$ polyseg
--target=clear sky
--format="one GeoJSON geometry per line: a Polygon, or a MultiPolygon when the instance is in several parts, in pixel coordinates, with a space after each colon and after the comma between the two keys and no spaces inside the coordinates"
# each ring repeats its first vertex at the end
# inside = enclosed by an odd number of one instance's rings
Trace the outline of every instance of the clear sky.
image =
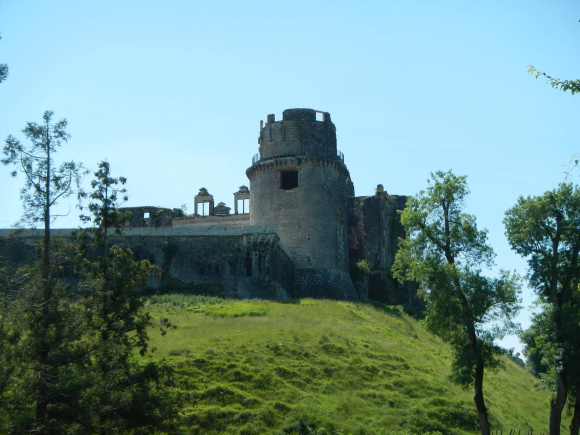
{"type": "MultiPolygon", "coordinates": [[[[476,215],[480,227],[488,228],[498,267],[525,272],[526,263],[511,252],[504,235],[503,214],[522,195],[538,195],[562,182],[564,166],[575,152],[579,152],[580,96],[551,89],[548,83],[525,72],[528,63],[561,79],[580,79],[580,2],[571,0],[405,1],[227,1],[211,2],[175,0],[155,1],[2,0],[0,4],[0,62],[9,64],[9,79],[0,85],[0,138],[18,136],[27,121],[41,122],[43,111],[54,110],[56,119],[67,118],[72,139],[59,152],[61,159],[80,161],[94,171],[99,161],[107,158],[115,174],[128,177],[129,206],[193,207],[193,198],[202,186],[233,209],[233,192],[249,181],[244,174],[258,148],[259,122],[272,112],[279,119],[284,108],[309,108],[330,112],[337,129],[338,147],[343,153],[358,195],[372,195],[380,182],[390,194],[411,195],[426,187],[430,171],[452,169],[457,175],[467,174],[471,193],[467,211],[476,215]]],[[[0,169],[0,227],[7,228],[21,215],[19,194],[22,178],[11,180],[8,168],[0,169]]],[[[61,210],[69,215],[56,221],[56,227],[76,227],[78,211],[65,200],[61,210]]],[[[524,303],[529,306],[533,299],[531,290],[524,291],[524,303]]],[[[526,327],[529,311],[519,319],[526,327]]],[[[513,338],[504,345],[518,346],[513,338]]]]}

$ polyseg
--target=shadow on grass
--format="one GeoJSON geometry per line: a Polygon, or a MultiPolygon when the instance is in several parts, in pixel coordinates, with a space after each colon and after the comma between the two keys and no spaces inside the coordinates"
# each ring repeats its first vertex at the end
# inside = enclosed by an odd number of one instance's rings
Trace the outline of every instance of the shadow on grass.
{"type": "Polygon", "coordinates": [[[400,316],[404,313],[418,320],[421,320],[425,318],[426,312],[424,308],[414,308],[409,306],[399,305],[387,305],[377,301],[368,299],[366,300],[358,300],[355,302],[359,303],[372,306],[385,312],[396,316],[400,316]]]}

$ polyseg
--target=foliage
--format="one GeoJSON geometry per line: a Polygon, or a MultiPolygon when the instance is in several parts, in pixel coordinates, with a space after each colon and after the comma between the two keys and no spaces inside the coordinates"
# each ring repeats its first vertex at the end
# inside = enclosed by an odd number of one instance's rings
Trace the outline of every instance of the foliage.
{"type": "MultiPolygon", "coordinates": [[[[119,194],[125,195],[126,191],[115,186],[126,183],[125,177],[111,178],[109,162],[104,161],[99,164],[99,168],[91,185],[94,190],[89,196],[93,200],[88,207],[93,216],[81,216],[85,222],[92,221],[95,227],[80,231],[78,236],[80,257],[77,266],[78,272],[84,279],[81,286],[88,327],[92,334],[91,341],[94,346],[89,370],[93,377],[91,388],[86,392],[91,418],[86,430],[110,432],[122,428],[158,427],[171,421],[174,411],[171,395],[163,386],[171,371],[162,363],[139,364],[135,358],[135,351],[142,356],[147,353],[149,337],[147,329],[154,326],[148,313],[143,310],[143,300],[138,289],[145,287],[148,277],[159,275],[159,269],[145,260],[135,262],[131,250],[123,246],[112,245],[109,249],[107,233],[112,226],[117,234],[127,217],[117,212],[119,194]]],[[[163,319],[159,326],[163,335],[170,325],[167,319],[163,319]]]]}
{"type": "Polygon", "coordinates": [[[110,172],[110,164],[106,161],[100,162],[98,171],[94,173],[95,179],[91,181],[91,186],[94,191],[88,195],[89,199],[95,201],[89,203],[87,207],[92,216],[82,214],[80,217],[82,222],[86,224],[92,221],[95,227],[91,232],[97,245],[106,249],[108,243],[107,238],[109,228],[113,228],[116,235],[120,235],[120,229],[128,218],[127,214],[118,212],[118,207],[124,202],[128,200],[127,192],[125,188],[117,188],[118,184],[123,185],[128,181],[125,177],[112,178],[110,172]],[[120,194],[122,199],[121,203],[118,202],[120,194]]]}
{"type": "Polygon", "coordinates": [[[553,345],[551,341],[553,330],[553,326],[551,320],[551,305],[544,304],[541,311],[532,315],[531,322],[531,326],[521,334],[520,338],[524,346],[523,351],[526,358],[526,368],[533,374],[546,382],[546,374],[554,367],[553,358],[553,345]]]}
{"type": "MultiPolygon", "coordinates": [[[[153,335],[151,345],[159,348],[153,355],[154,360],[165,359],[174,369],[173,380],[183,394],[177,434],[250,434],[271,435],[304,433],[333,435],[360,434],[423,434],[437,431],[449,435],[474,434],[478,431],[477,417],[470,393],[448,381],[452,351],[448,344],[426,330],[423,324],[407,316],[403,307],[372,306],[367,303],[359,303],[304,299],[289,304],[262,300],[233,301],[194,295],[173,294],[150,297],[146,304],[152,316],[171,317],[179,329],[163,337],[153,335]],[[209,317],[202,306],[229,305],[232,313],[246,310],[245,306],[254,305],[253,311],[266,311],[262,317],[209,317]]],[[[487,376],[489,409],[493,430],[521,429],[521,433],[546,431],[545,410],[548,393],[534,389],[535,378],[505,357],[506,370],[487,376]]]]}
{"type": "Polygon", "coordinates": [[[518,329],[512,321],[519,309],[519,277],[502,270],[498,278],[489,278],[482,275],[481,266],[492,266],[494,254],[491,247],[487,245],[487,230],[477,230],[475,217],[463,212],[468,191],[465,176],[456,176],[449,171],[431,174],[430,185],[427,190],[409,198],[406,207],[401,213],[401,221],[406,230],[406,238],[401,240],[393,268],[394,276],[400,281],[413,280],[418,283],[427,304],[426,326],[450,342],[454,353],[452,380],[464,386],[472,385],[475,390],[475,401],[480,417],[480,426],[482,433],[489,433],[489,424],[483,394],[483,378],[485,369],[495,370],[503,366],[499,350],[494,344],[494,340],[518,329]]]}
{"type": "MultiPolygon", "coordinates": [[[[549,81],[552,87],[556,89],[560,89],[565,92],[569,90],[573,96],[576,93],[580,92],[580,79],[576,80],[561,80],[553,77],[545,73],[537,71],[535,67],[531,65],[528,65],[528,72],[532,74],[537,78],[541,76],[546,77],[549,81]]],[[[567,178],[574,169],[578,167],[579,160],[578,159],[578,154],[573,154],[568,164],[568,169],[565,173],[567,178]]]]}
{"type": "MultiPolygon", "coordinates": [[[[550,427],[550,434],[559,433],[561,415],[571,388],[574,393],[580,389],[580,345],[577,340],[580,333],[580,295],[577,284],[580,277],[579,255],[580,251],[580,188],[569,183],[561,183],[557,188],[537,197],[520,197],[516,205],[507,211],[504,221],[508,240],[512,248],[519,254],[528,259],[530,283],[538,295],[540,303],[550,308],[544,310],[543,316],[547,319],[539,318],[535,328],[539,332],[535,338],[545,359],[551,360],[554,395],[551,402],[550,427]],[[543,324],[550,321],[551,331],[543,324]],[[545,336],[540,342],[536,340],[545,336]]],[[[576,400],[578,413],[572,420],[580,427],[580,400],[576,400]]]]}
{"type": "Polygon", "coordinates": [[[541,76],[546,77],[549,81],[552,87],[556,89],[561,89],[562,91],[566,91],[570,90],[572,95],[576,93],[580,92],[580,80],[561,80],[553,77],[543,72],[537,71],[535,67],[531,65],[528,65],[528,72],[532,74],[537,78],[541,76]]]}
{"type": "Polygon", "coordinates": [[[110,226],[119,227],[124,217],[117,214],[117,182],[124,179],[111,178],[108,163],[102,162],[96,175],[89,209],[94,215],[84,219],[95,223],[96,227],[79,231],[77,245],[50,238],[49,209],[59,197],[68,196],[75,173],[71,173],[68,180],[55,181],[50,177],[62,177],[58,171],[53,171],[50,155],[60,138],[65,140],[64,121],[55,127],[56,135],[49,133],[50,113],[46,112],[46,139],[34,136],[36,126],[30,124],[32,135],[38,142],[37,147],[46,151],[45,161],[22,148],[16,140],[7,141],[7,163],[20,161],[29,182],[27,187],[42,190],[42,176],[46,178],[45,198],[30,201],[31,219],[40,219],[43,214],[36,209],[43,208],[45,221],[45,246],[52,246],[49,252],[44,252],[42,263],[21,269],[12,275],[5,269],[0,270],[0,284],[4,294],[0,299],[0,345],[2,369],[0,376],[0,433],[73,434],[116,433],[149,433],[155,430],[172,430],[176,400],[170,377],[173,370],[162,362],[144,362],[139,359],[147,353],[149,337],[148,329],[154,326],[161,328],[163,335],[170,323],[165,319],[154,325],[151,317],[143,309],[143,300],[137,291],[159,270],[147,261],[134,261],[132,252],[124,246],[108,246],[106,234],[110,226]],[[73,267],[82,280],[74,289],[67,287],[59,277],[73,267]]]}
{"type": "MultiPolygon", "coordinates": [[[[0,64],[0,83],[6,80],[6,77],[7,79],[9,69],[7,64],[0,64]]],[[[0,39],[2,39],[1,36],[0,39]]]]}
{"type": "Polygon", "coordinates": [[[83,372],[79,369],[88,354],[82,338],[84,333],[82,314],[75,294],[56,278],[60,275],[69,256],[68,244],[61,240],[53,240],[56,247],[52,252],[48,280],[43,262],[18,270],[12,294],[5,297],[0,308],[0,317],[2,321],[2,332],[0,342],[3,373],[0,391],[0,433],[17,433],[31,431],[38,433],[60,433],[63,427],[75,423],[76,413],[66,406],[76,398],[80,387],[86,382],[83,372]]]}
{"type": "Polygon", "coordinates": [[[51,123],[54,112],[46,111],[43,116],[43,125],[29,122],[22,131],[30,143],[29,147],[24,145],[12,135],[8,136],[3,152],[6,157],[0,161],[5,165],[15,164],[18,169],[10,174],[15,177],[19,169],[25,176],[25,182],[21,192],[21,200],[23,201],[24,215],[17,224],[20,228],[25,224],[32,227],[39,223],[51,222],[50,208],[57,204],[58,200],[77,194],[79,201],[83,195],[79,184],[85,172],[83,166],[72,161],[62,163],[59,167],[55,166],[53,155],[63,142],[67,142],[70,136],[66,131],[67,121],[63,119],[55,124],[51,123]]]}
{"type": "Polygon", "coordinates": [[[352,261],[349,265],[349,271],[350,275],[354,281],[361,280],[369,277],[371,273],[370,263],[364,259],[357,262],[352,261]]]}
{"type": "MultiPolygon", "coordinates": [[[[19,272],[27,278],[16,288],[15,298],[5,299],[0,315],[5,323],[5,332],[2,345],[13,358],[7,364],[5,369],[8,374],[1,394],[8,394],[3,403],[13,410],[8,413],[10,432],[21,427],[41,433],[51,432],[51,409],[58,409],[59,405],[72,397],[77,389],[71,372],[83,354],[82,347],[76,346],[83,329],[75,327],[78,323],[78,313],[73,296],[58,280],[62,270],[61,260],[68,257],[66,244],[58,243],[60,249],[51,249],[50,225],[55,216],[51,216],[51,208],[61,199],[76,193],[79,199],[83,196],[80,186],[81,179],[84,174],[82,166],[70,161],[56,167],[53,156],[59,146],[70,137],[66,131],[66,119],[51,125],[53,112],[45,111],[42,125],[29,122],[22,131],[31,144],[25,147],[14,136],[8,136],[3,152],[6,157],[0,161],[5,165],[15,164],[25,176],[25,184],[21,191],[24,214],[17,226],[28,224],[34,227],[39,222],[44,223],[44,242],[42,248],[42,263],[19,272]]],[[[11,175],[18,175],[16,169],[11,175]]]]}

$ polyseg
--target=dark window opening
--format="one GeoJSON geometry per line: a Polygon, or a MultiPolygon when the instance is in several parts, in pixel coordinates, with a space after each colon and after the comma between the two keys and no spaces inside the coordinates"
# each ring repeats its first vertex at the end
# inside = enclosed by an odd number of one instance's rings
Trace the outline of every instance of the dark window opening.
{"type": "Polygon", "coordinates": [[[281,188],[285,190],[290,190],[295,188],[298,187],[298,171],[283,171],[285,172],[281,172],[281,188]]]}
{"type": "Polygon", "coordinates": [[[245,258],[245,260],[246,276],[251,277],[252,275],[252,260],[249,256],[245,258]]]}

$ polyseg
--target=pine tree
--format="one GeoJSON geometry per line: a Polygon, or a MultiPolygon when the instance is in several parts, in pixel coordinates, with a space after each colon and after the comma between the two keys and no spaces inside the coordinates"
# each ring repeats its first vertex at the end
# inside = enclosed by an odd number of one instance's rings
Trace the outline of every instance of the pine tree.
{"type": "Polygon", "coordinates": [[[135,355],[136,351],[142,356],[147,353],[148,339],[147,328],[159,326],[163,334],[170,325],[166,319],[155,325],[149,314],[143,310],[143,299],[138,290],[146,286],[147,278],[159,275],[160,270],[145,260],[135,262],[131,250],[121,245],[110,246],[110,233],[119,235],[123,224],[128,216],[118,212],[119,199],[126,200],[125,177],[112,178],[109,162],[102,161],[92,183],[93,192],[88,196],[92,201],[88,207],[92,214],[80,216],[86,222],[93,222],[94,227],[79,233],[81,259],[78,264],[79,272],[85,279],[82,287],[89,328],[95,348],[89,370],[94,377],[93,387],[86,391],[84,401],[91,404],[91,419],[85,430],[109,434],[112,430],[170,426],[175,415],[175,401],[166,386],[170,368],[161,363],[140,364],[135,355]]]}

